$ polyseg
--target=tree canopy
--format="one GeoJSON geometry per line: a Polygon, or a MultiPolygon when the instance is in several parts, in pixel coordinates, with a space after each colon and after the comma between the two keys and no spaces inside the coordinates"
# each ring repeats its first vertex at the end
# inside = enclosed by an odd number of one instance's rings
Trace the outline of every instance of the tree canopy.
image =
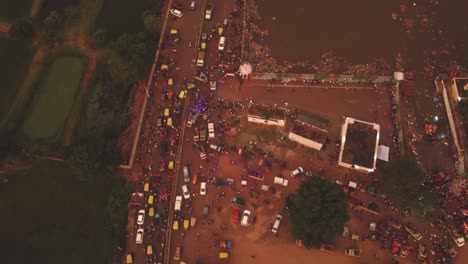
{"type": "Polygon", "coordinates": [[[289,211],[292,225],[293,236],[299,240],[303,240],[305,247],[319,247],[321,243],[330,241],[337,235],[342,233],[345,224],[349,219],[345,202],[345,196],[340,186],[327,180],[324,180],[317,176],[312,176],[302,183],[296,192],[288,198],[289,211]]]}
{"type": "Polygon", "coordinates": [[[433,193],[423,190],[422,185],[424,178],[424,172],[419,167],[416,161],[409,158],[405,157],[400,159],[389,162],[382,170],[384,183],[383,188],[389,199],[396,203],[401,207],[410,208],[417,211],[423,215],[433,215],[437,209],[437,202],[433,193]]]}
{"type": "Polygon", "coordinates": [[[32,25],[31,21],[24,19],[19,19],[12,24],[8,32],[9,36],[12,38],[20,40],[28,40],[31,38],[34,31],[33,25],[32,25]]]}

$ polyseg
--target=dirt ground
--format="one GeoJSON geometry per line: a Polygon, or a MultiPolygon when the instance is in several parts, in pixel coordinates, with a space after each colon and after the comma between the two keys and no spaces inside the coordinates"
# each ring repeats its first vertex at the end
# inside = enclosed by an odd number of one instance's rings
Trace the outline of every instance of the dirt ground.
{"type": "MultiPolygon", "coordinates": [[[[216,239],[233,240],[233,249],[227,251],[231,253],[230,263],[309,263],[312,259],[318,263],[374,263],[379,260],[389,263],[392,256],[386,252],[378,250],[378,244],[374,242],[355,242],[348,237],[336,240],[337,252],[333,253],[307,249],[296,246],[289,232],[290,227],[286,216],[276,237],[269,230],[276,214],[280,213],[287,194],[294,191],[302,179],[290,179],[289,172],[298,166],[303,166],[305,170],[316,171],[321,167],[332,180],[341,179],[346,173],[362,182],[367,174],[356,173],[336,166],[336,161],[332,158],[335,152],[334,143],[319,152],[301,147],[278,147],[272,142],[263,144],[258,141],[258,134],[254,132],[266,128],[261,125],[254,125],[246,123],[245,108],[241,115],[240,131],[245,132],[210,140],[210,143],[243,146],[256,141],[260,148],[270,151],[276,160],[287,161],[287,169],[282,169],[275,164],[262,182],[247,178],[248,185],[244,187],[240,185],[240,176],[246,175],[245,166],[254,167],[260,157],[249,160],[247,164],[240,162],[238,154],[228,150],[228,154],[208,154],[210,161],[207,166],[200,162],[189,141],[184,146],[183,164],[190,161],[195,174],[200,164],[205,172],[207,167],[211,168],[211,172],[201,173],[205,177],[214,176],[224,179],[234,179],[233,187],[226,186],[218,188],[214,185],[208,184],[208,196],[196,196],[191,202],[192,213],[187,209],[182,211],[181,218],[197,217],[198,223],[195,228],[189,228],[182,237],[182,230],[172,232],[173,247],[178,244],[184,245],[183,260],[192,263],[217,263],[217,254],[222,250],[213,245],[216,239]],[[245,227],[231,222],[233,212],[237,207],[230,202],[235,195],[247,200],[246,209],[252,210],[252,216],[256,219],[255,224],[245,227]],[[364,252],[364,256],[360,259],[344,256],[344,249],[351,247],[360,247],[364,252]],[[273,184],[273,177],[279,175],[289,179],[289,186],[285,187],[273,184]],[[199,220],[204,218],[201,209],[214,200],[205,223],[199,220]],[[261,184],[267,185],[277,190],[275,196],[272,192],[259,190],[261,184]],[[194,237],[197,232],[201,233],[199,240],[194,237]],[[259,189],[257,194],[251,188],[259,189]],[[213,220],[213,224],[208,224],[209,220],[213,220]]],[[[217,96],[225,99],[245,101],[250,100],[260,104],[280,105],[282,99],[288,103],[288,108],[296,108],[321,117],[328,120],[328,137],[331,143],[339,138],[343,115],[349,116],[372,122],[381,124],[381,144],[389,144],[391,133],[390,118],[383,109],[390,109],[389,94],[385,88],[380,88],[377,92],[373,90],[319,89],[290,88],[286,86],[272,91],[263,83],[245,83],[240,87],[237,80],[228,80],[218,91],[217,96]]],[[[354,218],[348,224],[351,232],[362,233],[366,231],[371,220],[366,216],[366,220],[357,221],[362,217],[354,218]]],[[[189,183],[189,187],[193,193],[198,193],[198,187],[189,183]]],[[[269,130],[277,128],[265,127],[269,130]]],[[[288,133],[279,129],[280,133],[288,133]]]]}

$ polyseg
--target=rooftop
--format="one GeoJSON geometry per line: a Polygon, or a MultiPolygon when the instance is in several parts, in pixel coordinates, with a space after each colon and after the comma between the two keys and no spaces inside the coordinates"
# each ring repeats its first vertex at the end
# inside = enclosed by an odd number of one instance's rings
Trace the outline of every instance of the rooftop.
{"type": "Polygon", "coordinates": [[[270,119],[285,120],[287,111],[286,109],[278,107],[272,107],[268,105],[263,105],[253,104],[249,107],[248,112],[248,114],[257,116],[262,118],[263,119],[270,119]]]}
{"type": "Polygon", "coordinates": [[[291,132],[298,135],[322,144],[325,143],[326,137],[328,132],[324,130],[316,127],[312,125],[305,123],[301,121],[297,121],[293,124],[291,132]]]}
{"type": "Polygon", "coordinates": [[[378,125],[361,121],[355,119],[347,118],[347,125],[346,134],[343,140],[342,144],[344,144],[342,156],[341,160],[346,163],[353,165],[356,165],[368,168],[374,168],[375,164],[376,150],[378,139],[378,125]]]}

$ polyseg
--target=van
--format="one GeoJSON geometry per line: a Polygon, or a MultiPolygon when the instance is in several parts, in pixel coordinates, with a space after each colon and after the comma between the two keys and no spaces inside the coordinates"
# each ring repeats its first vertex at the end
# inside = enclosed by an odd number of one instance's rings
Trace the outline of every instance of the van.
{"type": "Polygon", "coordinates": [[[189,170],[187,166],[184,166],[183,169],[183,174],[184,182],[186,183],[190,182],[190,177],[189,170]]]}
{"type": "Polygon", "coordinates": [[[195,10],[196,1],[194,0],[192,2],[191,0],[190,9],[195,10]]]}
{"type": "Polygon", "coordinates": [[[218,152],[221,152],[221,147],[218,146],[213,144],[210,144],[210,149],[214,150],[218,152]]]}
{"type": "Polygon", "coordinates": [[[224,51],[225,43],[226,39],[223,35],[221,38],[220,36],[220,40],[218,46],[218,50],[220,51],[224,51]]]}
{"type": "Polygon", "coordinates": [[[288,180],[281,177],[274,177],[274,181],[273,183],[285,186],[288,186],[288,180]]]}
{"type": "Polygon", "coordinates": [[[182,200],[182,196],[176,196],[175,205],[175,206],[174,210],[177,211],[181,211],[182,200]]]}
{"type": "Polygon", "coordinates": [[[215,138],[214,124],[212,123],[208,123],[208,131],[209,133],[208,137],[211,138],[215,138]]]}
{"type": "Polygon", "coordinates": [[[276,217],[275,221],[271,230],[273,233],[277,233],[278,231],[278,229],[282,219],[282,216],[278,214],[276,217]]]}

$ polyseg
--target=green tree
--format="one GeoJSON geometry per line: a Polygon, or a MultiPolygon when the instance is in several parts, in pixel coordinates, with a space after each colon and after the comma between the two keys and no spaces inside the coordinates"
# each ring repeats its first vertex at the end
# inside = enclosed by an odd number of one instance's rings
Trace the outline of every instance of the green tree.
{"type": "Polygon", "coordinates": [[[65,8],[63,17],[64,21],[65,21],[68,23],[72,22],[76,20],[80,17],[80,10],[78,6],[73,6],[73,5],[65,8]]]}
{"type": "Polygon", "coordinates": [[[53,45],[56,40],[58,31],[60,26],[63,21],[63,17],[57,10],[53,10],[49,15],[44,21],[44,39],[47,44],[51,46],[53,45]]]}
{"type": "Polygon", "coordinates": [[[129,188],[122,179],[115,179],[110,193],[108,197],[106,209],[107,214],[109,218],[112,237],[114,244],[116,244],[125,249],[125,240],[126,229],[128,214],[128,205],[131,193],[129,188]]]}
{"type": "Polygon", "coordinates": [[[292,225],[293,236],[299,240],[303,240],[306,247],[319,247],[321,243],[330,241],[337,235],[341,234],[345,224],[349,219],[345,202],[345,197],[341,187],[334,183],[324,180],[317,176],[313,176],[302,182],[297,191],[288,198],[289,212],[292,225]]]}
{"type": "Polygon", "coordinates": [[[406,208],[410,208],[418,215],[426,218],[430,218],[437,214],[438,208],[437,199],[433,193],[422,188],[422,184],[424,180],[424,172],[419,167],[416,161],[407,157],[403,157],[403,158],[389,162],[382,170],[384,182],[383,188],[389,199],[393,201],[402,207],[406,208]]]}
{"type": "Polygon", "coordinates": [[[93,46],[97,48],[102,48],[106,45],[107,41],[107,32],[103,29],[99,29],[95,31],[93,35],[93,46]]]}
{"type": "Polygon", "coordinates": [[[151,10],[145,10],[142,14],[142,18],[145,29],[149,32],[155,32],[159,27],[161,22],[161,18],[154,12],[151,10]]]}
{"type": "Polygon", "coordinates": [[[415,201],[419,196],[424,175],[415,160],[404,157],[400,159],[389,162],[382,170],[384,183],[384,191],[388,196],[392,200],[400,205],[405,206],[415,201]]]}
{"type": "Polygon", "coordinates": [[[82,179],[93,183],[98,175],[105,171],[114,171],[119,162],[119,156],[115,140],[108,139],[102,135],[88,135],[85,142],[77,142],[77,144],[70,146],[66,154],[66,161],[73,167],[80,170],[84,176],[82,179]]]}
{"type": "Polygon", "coordinates": [[[12,24],[8,32],[8,35],[12,38],[20,40],[28,40],[31,38],[34,31],[33,25],[32,25],[31,21],[24,19],[19,19],[12,24]]]}

